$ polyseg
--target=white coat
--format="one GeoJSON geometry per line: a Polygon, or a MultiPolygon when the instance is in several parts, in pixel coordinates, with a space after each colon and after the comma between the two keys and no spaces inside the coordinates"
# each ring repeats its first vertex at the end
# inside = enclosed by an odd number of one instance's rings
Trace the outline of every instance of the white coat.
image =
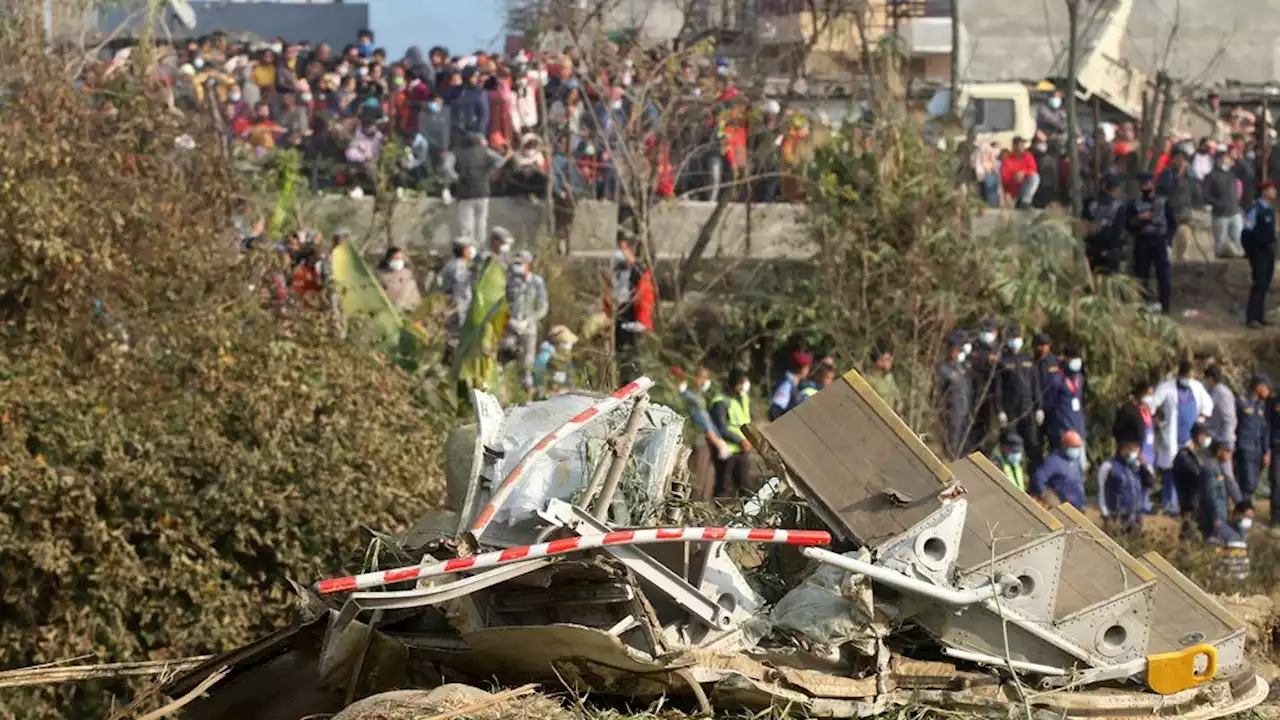
{"type": "MultiPolygon", "coordinates": [[[[1156,468],[1163,470],[1172,469],[1175,456],[1180,448],[1177,439],[1178,415],[1178,397],[1176,379],[1170,379],[1159,384],[1154,393],[1151,410],[1153,415],[1160,414],[1164,420],[1157,420],[1156,431],[1156,468]]],[[[1189,385],[1198,408],[1198,421],[1203,422],[1213,411],[1213,400],[1201,382],[1190,378],[1189,385]]]]}

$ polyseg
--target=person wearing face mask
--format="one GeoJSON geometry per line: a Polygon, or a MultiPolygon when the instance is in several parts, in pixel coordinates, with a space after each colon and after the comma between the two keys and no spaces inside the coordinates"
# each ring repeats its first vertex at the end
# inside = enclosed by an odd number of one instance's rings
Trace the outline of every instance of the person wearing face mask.
{"type": "Polygon", "coordinates": [[[475,66],[470,65],[462,69],[462,87],[455,100],[450,102],[454,127],[454,135],[455,139],[471,133],[486,136],[490,123],[490,106],[488,94],[480,84],[480,76],[475,66]]]}
{"type": "Polygon", "coordinates": [[[996,405],[997,421],[1001,427],[1018,436],[1024,449],[1034,449],[1030,454],[1038,458],[1041,438],[1035,416],[1043,395],[1039,386],[1039,378],[1031,358],[1024,350],[1021,330],[1016,326],[1011,326],[1006,330],[1004,348],[999,359],[994,381],[993,394],[996,405]]]}
{"type": "Polygon", "coordinates": [[[1048,492],[1052,492],[1059,500],[1071,503],[1077,510],[1085,510],[1085,490],[1083,481],[1082,468],[1084,453],[1084,444],[1081,436],[1073,431],[1067,431],[1060,439],[1057,447],[1044,461],[1032,476],[1028,493],[1042,505],[1049,506],[1048,492]]]}
{"type": "Polygon", "coordinates": [[[578,340],[577,336],[565,326],[557,325],[550,329],[546,339],[540,347],[534,363],[535,384],[540,389],[542,397],[549,397],[560,394],[573,387],[572,378],[573,370],[572,351],[578,340]]]}
{"type": "Polygon", "coordinates": [[[1006,196],[1013,200],[1018,208],[1030,207],[1040,184],[1040,175],[1035,158],[1026,148],[1026,141],[1021,137],[1014,137],[1012,143],[1012,148],[1004,157],[1000,166],[1001,185],[1006,196]]]}
{"type": "MultiPolygon", "coordinates": [[[[1129,400],[1118,407],[1112,429],[1113,438],[1117,446],[1127,444],[1138,446],[1140,459],[1145,472],[1154,478],[1155,456],[1154,385],[1148,378],[1139,378],[1132,386],[1129,400]]],[[[1105,496],[1100,472],[1099,477],[1099,499],[1105,516],[1105,496]]],[[[1150,497],[1144,494],[1143,504],[1143,512],[1149,512],[1151,508],[1150,497]]]]}
{"type": "Polygon", "coordinates": [[[374,35],[372,31],[368,29],[361,29],[358,34],[358,41],[355,47],[357,54],[362,58],[369,58],[373,55],[374,49],[374,35]]]}
{"type": "Polygon", "coordinates": [[[421,294],[416,280],[407,263],[406,256],[400,248],[393,246],[388,248],[381,263],[375,271],[378,279],[395,309],[402,313],[411,313],[422,302],[421,294]]]}
{"type": "Polygon", "coordinates": [[[1022,438],[1015,432],[1006,429],[1001,435],[997,452],[991,459],[1010,482],[1019,490],[1026,492],[1026,475],[1023,464],[1024,454],[1024,447],[1022,438]]]}
{"type": "Polygon", "coordinates": [[[613,261],[613,269],[606,287],[603,302],[605,313],[612,318],[614,328],[615,350],[618,356],[620,378],[624,384],[640,376],[641,372],[638,363],[639,346],[648,333],[653,332],[653,313],[658,298],[652,272],[642,261],[637,247],[631,238],[623,236],[618,239],[613,261]]]}
{"type": "MultiPolygon", "coordinates": [[[[1085,415],[1087,382],[1083,372],[1083,363],[1081,354],[1078,348],[1068,347],[1064,356],[1065,360],[1061,378],[1047,391],[1045,408],[1047,430],[1046,434],[1051,446],[1059,447],[1065,434],[1073,433],[1082,440],[1086,437],[1086,426],[1085,415]]],[[[1082,470],[1087,469],[1087,459],[1081,453],[1082,470]]]]}
{"type": "Polygon", "coordinates": [[[707,395],[711,387],[711,373],[705,365],[699,364],[691,378],[686,377],[684,370],[678,367],[672,368],[671,373],[678,383],[677,389],[685,411],[698,433],[698,441],[693,450],[689,460],[695,481],[693,499],[709,502],[714,498],[716,483],[716,463],[727,459],[733,454],[728,444],[724,442],[708,410],[707,395]]]}
{"type": "Polygon", "coordinates": [[[1262,375],[1255,375],[1250,379],[1247,391],[1236,400],[1236,414],[1237,420],[1233,469],[1242,498],[1242,505],[1237,510],[1251,512],[1253,508],[1253,497],[1258,488],[1262,471],[1270,463],[1270,450],[1267,408],[1270,391],[1270,380],[1262,375]]]}
{"type": "Polygon", "coordinates": [[[1104,519],[1104,527],[1111,534],[1140,533],[1145,504],[1144,500],[1153,484],[1151,476],[1142,463],[1139,445],[1131,442],[1118,444],[1115,454],[1100,465],[1097,476],[1099,503],[1104,519]]]}
{"type": "Polygon", "coordinates": [[[726,386],[728,394],[717,394],[710,403],[709,411],[713,422],[728,451],[728,456],[716,459],[715,496],[732,498],[748,487],[750,463],[749,455],[754,448],[742,431],[744,427],[751,423],[750,396],[751,383],[742,369],[734,369],[729,374],[726,386]]]}
{"type": "Polygon", "coordinates": [[[989,453],[990,447],[992,422],[996,419],[997,406],[994,388],[999,365],[1000,355],[998,324],[994,318],[985,318],[977,334],[977,343],[971,352],[967,352],[969,376],[973,386],[974,415],[969,430],[968,446],[989,453]]]}
{"type": "Polygon", "coordinates": [[[457,177],[454,194],[458,200],[457,207],[458,226],[461,234],[469,237],[474,241],[486,236],[490,198],[492,194],[494,176],[506,161],[506,157],[489,148],[483,135],[466,133],[460,146],[453,155],[457,177]]]}
{"type": "Polygon", "coordinates": [[[1186,540],[1195,537],[1201,491],[1206,482],[1205,461],[1208,455],[1207,451],[1213,442],[1212,437],[1202,424],[1196,422],[1192,427],[1187,441],[1180,446],[1174,458],[1171,473],[1172,483],[1176,488],[1180,506],[1178,515],[1181,519],[1181,537],[1186,540]]]}
{"type": "Polygon", "coordinates": [[[1147,289],[1153,268],[1156,276],[1159,303],[1149,305],[1149,311],[1169,313],[1171,302],[1171,264],[1170,251],[1176,226],[1176,219],[1172,205],[1163,197],[1156,194],[1153,178],[1148,172],[1140,175],[1141,196],[1131,201],[1126,210],[1127,226],[1134,238],[1133,274],[1143,286],[1149,302],[1152,298],[1147,289]]]}
{"type": "Polygon", "coordinates": [[[1088,202],[1085,207],[1084,218],[1087,224],[1085,241],[1087,258],[1092,272],[1096,274],[1115,274],[1121,272],[1125,243],[1123,213],[1125,207],[1123,182],[1120,177],[1112,173],[1107,173],[1102,181],[1103,188],[1099,195],[1088,202]]]}
{"type": "Polygon", "coordinates": [[[1036,111],[1036,120],[1037,130],[1048,136],[1066,135],[1067,130],[1067,121],[1066,112],[1063,106],[1063,94],[1059,91],[1055,91],[1047,100],[1046,104],[1038,107],[1036,111]]]}
{"type": "Polygon", "coordinates": [[[506,285],[506,294],[508,309],[508,320],[504,344],[521,363],[521,384],[527,391],[533,387],[533,368],[537,351],[538,324],[548,315],[549,306],[544,279],[533,272],[534,255],[528,251],[522,251],[515,258],[509,269],[506,285]]]}
{"type": "Polygon", "coordinates": [[[450,345],[456,345],[461,322],[466,316],[472,300],[472,283],[471,262],[476,249],[467,237],[454,238],[452,246],[453,257],[445,264],[440,273],[438,285],[448,301],[448,314],[445,325],[446,333],[450,345]]]}
{"type": "Polygon", "coordinates": [[[1164,511],[1172,516],[1178,516],[1180,507],[1179,488],[1173,473],[1173,463],[1177,452],[1191,440],[1193,430],[1213,413],[1213,401],[1204,386],[1192,376],[1192,363],[1186,359],[1179,363],[1176,378],[1161,383],[1157,386],[1153,402],[1156,416],[1157,436],[1156,468],[1162,473],[1161,502],[1164,511]]]}
{"type": "Polygon", "coordinates": [[[961,459],[971,452],[972,447],[969,443],[969,431],[972,418],[973,400],[973,385],[965,367],[966,355],[965,346],[969,341],[962,331],[953,331],[948,338],[948,359],[938,367],[935,397],[942,429],[942,440],[944,455],[948,461],[961,459]]]}
{"type": "Polygon", "coordinates": [[[1219,148],[1216,166],[1204,179],[1204,199],[1212,213],[1212,226],[1215,255],[1220,258],[1236,258],[1245,256],[1241,245],[1244,222],[1240,204],[1240,186],[1238,178],[1232,170],[1232,160],[1224,148],[1219,148]]]}
{"type": "Polygon", "coordinates": [[[1247,213],[1242,244],[1251,268],[1251,285],[1246,313],[1247,327],[1257,329],[1269,324],[1266,318],[1266,300],[1274,275],[1276,259],[1277,233],[1275,204],[1277,197],[1277,189],[1271,181],[1265,181],[1259,185],[1261,197],[1247,213]]]}

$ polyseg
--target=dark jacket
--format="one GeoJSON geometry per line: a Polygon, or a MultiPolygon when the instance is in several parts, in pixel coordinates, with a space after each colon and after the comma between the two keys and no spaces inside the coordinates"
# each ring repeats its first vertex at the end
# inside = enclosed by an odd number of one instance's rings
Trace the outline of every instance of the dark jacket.
{"type": "Polygon", "coordinates": [[[1140,445],[1144,443],[1146,435],[1146,424],[1142,412],[1142,407],[1131,401],[1123,404],[1118,408],[1112,430],[1113,438],[1117,444],[1130,443],[1140,445]]]}
{"type": "Polygon", "coordinates": [[[1175,167],[1170,167],[1160,174],[1156,187],[1157,194],[1167,198],[1179,222],[1184,222],[1188,220],[1192,211],[1204,205],[1201,183],[1191,176],[1189,172],[1179,172],[1175,167]]]}
{"type": "Polygon", "coordinates": [[[452,146],[452,120],[450,111],[447,107],[433,113],[429,108],[423,108],[418,117],[418,130],[433,151],[448,151],[452,146]]]}
{"type": "Polygon", "coordinates": [[[491,196],[492,175],[504,164],[504,158],[487,147],[474,136],[466,135],[456,153],[456,171],[459,177],[456,186],[455,196],[460,200],[486,198],[491,196]]]}
{"type": "Polygon", "coordinates": [[[1043,395],[1038,374],[1031,359],[1027,354],[1007,351],[1001,358],[995,380],[994,393],[999,411],[1005,413],[1011,423],[1039,408],[1043,395]]]}
{"type": "Polygon", "coordinates": [[[1249,256],[1259,256],[1275,253],[1277,240],[1276,231],[1276,213],[1274,208],[1262,200],[1250,208],[1246,217],[1245,228],[1242,234],[1242,245],[1249,256]]]}
{"type": "Polygon", "coordinates": [[[1126,209],[1126,225],[1137,241],[1151,241],[1170,242],[1176,229],[1176,218],[1171,205],[1166,198],[1158,195],[1151,199],[1141,197],[1130,201],[1126,209]],[[1145,219],[1140,216],[1145,213],[1150,213],[1150,217],[1145,219]]]}
{"type": "Polygon", "coordinates": [[[965,370],[950,363],[940,365],[937,376],[936,398],[943,427],[943,446],[950,459],[959,459],[968,452],[968,434],[973,406],[973,385],[965,370]]]}
{"type": "Polygon", "coordinates": [[[1033,474],[1029,491],[1033,496],[1040,497],[1048,490],[1052,490],[1060,499],[1071,504],[1079,510],[1083,510],[1085,506],[1085,491],[1080,464],[1076,461],[1066,457],[1062,451],[1055,451],[1049,455],[1033,474]]]}
{"type": "Polygon", "coordinates": [[[1250,398],[1241,397],[1237,401],[1236,453],[1255,459],[1261,458],[1270,448],[1270,430],[1266,403],[1250,398]]]}
{"type": "Polygon", "coordinates": [[[487,135],[490,122],[490,107],[488,94],[482,87],[464,87],[458,95],[456,100],[451,103],[455,133],[477,133],[487,135]]]}
{"type": "Polygon", "coordinates": [[[1214,217],[1228,217],[1234,215],[1240,211],[1240,205],[1237,190],[1237,178],[1233,172],[1223,169],[1219,166],[1209,173],[1204,180],[1204,188],[1205,202],[1211,206],[1214,217]]]}

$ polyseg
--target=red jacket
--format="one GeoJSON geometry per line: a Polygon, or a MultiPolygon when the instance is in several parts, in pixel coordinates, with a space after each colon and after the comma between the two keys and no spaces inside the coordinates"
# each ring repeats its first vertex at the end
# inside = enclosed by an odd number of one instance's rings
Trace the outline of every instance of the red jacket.
{"type": "Polygon", "coordinates": [[[1001,183],[1006,194],[1016,197],[1021,191],[1021,181],[1016,178],[1017,173],[1021,172],[1025,175],[1038,174],[1037,162],[1032,154],[1023,150],[1020,157],[1011,152],[1007,153],[1002,161],[1000,171],[1001,183]]]}
{"type": "MultiPolygon", "coordinates": [[[[615,321],[628,322],[639,322],[649,331],[654,331],[653,311],[657,299],[651,270],[633,265],[631,271],[630,302],[615,321]]],[[[613,318],[613,277],[611,276],[606,288],[604,299],[604,311],[613,318]]]]}

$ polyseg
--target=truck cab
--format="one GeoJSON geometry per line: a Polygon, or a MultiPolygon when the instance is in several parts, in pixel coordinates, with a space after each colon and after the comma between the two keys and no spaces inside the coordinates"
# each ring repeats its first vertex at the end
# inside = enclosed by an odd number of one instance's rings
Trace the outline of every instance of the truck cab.
{"type": "Polygon", "coordinates": [[[960,85],[957,105],[963,128],[948,127],[946,121],[951,110],[951,91],[947,88],[937,90],[927,105],[927,124],[932,135],[937,138],[960,139],[972,132],[976,142],[982,144],[994,143],[1004,149],[1011,148],[1013,137],[1021,137],[1029,141],[1035,133],[1036,127],[1029,88],[1019,83],[975,83],[960,85]]]}

